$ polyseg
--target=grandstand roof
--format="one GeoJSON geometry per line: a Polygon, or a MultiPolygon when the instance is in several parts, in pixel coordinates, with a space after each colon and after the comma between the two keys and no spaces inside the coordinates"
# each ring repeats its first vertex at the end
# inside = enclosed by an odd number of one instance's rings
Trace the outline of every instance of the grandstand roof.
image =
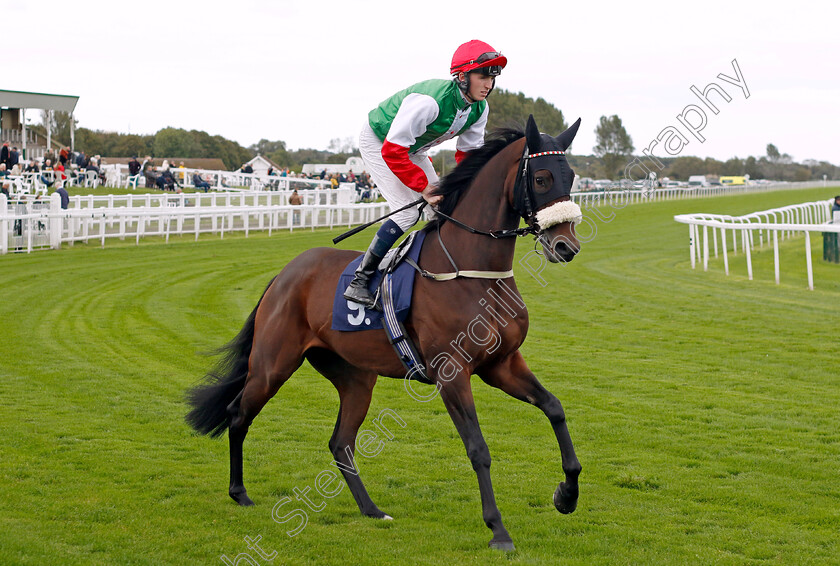
{"type": "Polygon", "coordinates": [[[78,101],[79,97],[75,96],[16,91],[0,90],[0,107],[13,108],[32,108],[63,111],[69,113],[73,112],[78,101]]]}

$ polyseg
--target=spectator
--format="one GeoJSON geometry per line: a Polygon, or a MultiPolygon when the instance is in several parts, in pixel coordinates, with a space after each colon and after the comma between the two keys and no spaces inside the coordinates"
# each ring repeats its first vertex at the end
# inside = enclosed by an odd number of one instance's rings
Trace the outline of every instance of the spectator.
{"type": "Polygon", "coordinates": [[[100,181],[103,186],[106,184],[106,175],[105,171],[103,167],[106,164],[102,160],[101,156],[98,154],[94,157],[98,170],[99,168],[99,175],[100,181]]]}
{"type": "Polygon", "coordinates": [[[85,170],[88,165],[88,161],[83,151],[79,151],[77,155],[75,161],[77,167],[81,170],[85,170]]]}
{"type": "Polygon", "coordinates": [[[35,159],[33,158],[27,166],[24,171],[28,173],[33,172],[40,172],[40,170],[35,159]]]}
{"type": "Polygon", "coordinates": [[[253,174],[254,171],[252,166],[248,162],[243,168],[243,172],[247,174],[253,174]]]}
{"type": "Polygon", "coordinates": [[[9,170],[7,168],[7,164],[4,162],[0,162],[0,179],[2,179],[7,178],[10,174],[9,170]]]}
{"type": "Polygon", "coordinates": [[[832,213],[839,211],[840,211],[840,195],[836,196],[835,195],[834,201],[832,207],[832,213]]]}
{"type": "Polygon", "coordinates": [[[137,158],[136,154],[128,163],[129,175],[134,176],[139,174],[141,170],[141,165],[137,158]]]}
{"type": "Polygon", "coordinates": [[[59,152],[59,162],[65,170],[69,157],[70,153],[69,151],[70,147],[62,147],[59,152]]]}
{"type": "Polygon", "coordinates": [[[11,166],[10,158],[11,156],[11,150],[8,141],[5,141],[0,149],[0,163],[5,164],[9,169],[11,166]]]}
{"type": "Polygon", "coordinates": [[[193,184],[196,189],[204,189],[205,194],[211,186],[206,180],[204,180],[198,172],[195,172],[193,176],[193,184]]]}
{"type": "MultiPolygon", "coordinates": [[[[295,189],[289,198],[289,204],[296,206],[302,205],[303,201],[297,190],[295,189]]],[[[293,224],[300,224],[300,211],[294,211],[292,221],[293,219],[293,224]]]]}
{"type": "Polygon", "coordinates": [[[289,198],[289,204],[292,205],[301,205],[302,203],[302,198],[299,194],[297,190],[295,189],[289,198]]]}
{"type": "Polygon", "coordinates": [[[56,180],[60,180],[63,181],[67,179],[67,177],[65,174],[65,168],[63,164],[59,162],[54,168],[54,170],[56,173],[56,180]]]}
{"type": "Polygon", "coordinates": [[[10,154],[10,161],[9,163],[12,169],[19,164],[20,153],[17,147],[14,145],[10,154]]]}
{"type": "Polygon", "coordinates": [[[105,184],[104,172],[100,170],[98,158],[91,158],[88,160],[88,164],[85,169],[85,175],[87,176],[91,170],[93,171],[99,179],[101,184],[105,184]]]}
{"type": "Polygon", "coordinates": [[[53,168],[50,159],[45,159],[44,165],[41,172],[40,179],[41,182],[48,187],[52,186],[55,180],[54,175],[47,175],[46,172],[52,172],[53,168]]]}
{"type": "Polygon", "coordinates": [[[184,161],[181,161],[178,168],[179,170],[178,175],[178,179],[182,182],[184,182],[186,178],[186,174],[184,161]]]}
{"type": "Polygon", "coordinates": [[[95,158],[91,158],[88,162],[87,166],[85,167],[85,171],[94,171],[98,174],[100,173],[100,169],[98,165],[98,162],[95,158]]]}
{"type": "Polygon", "coordinates": [[[20,166],[18,163],[14,163],[16,164],[12,165],[11,170],[10,172],[11,176],[20,176],[21,172],[20,166]]]}
{"type": "Polygon", "coordinates": [[[60,195],[61,203],[61,209],[68,209],[69,205],[69,195],[67,191],[62,187],[57,188],[56,193],[60,195]]]}
{"type": "Polygon", "coordinates": [[[155,181],[158,188],[162,190],[170,190],[174,192],[177,185],[177,183],[170,168],[167,160],[164,160],[162,167],[162,171],[155,181]]]}
{"type": "Polygon", "coordinates": [[[3,184],[2,182],[2,187],[0,190],[0,192],[6,196],[7,200],[11,200],[11,197],[9,189],[10,189],[10,183],[8,182],[4,182],[3,184]]]}
{"type": "Polygon", "coordinates": [[[157,177],[153,161],[150,156],[146,156],[145,160],[141,165],[141,171],[144,176],[146,188],[154,188],[156,185],[156,177],[157,177]]]}

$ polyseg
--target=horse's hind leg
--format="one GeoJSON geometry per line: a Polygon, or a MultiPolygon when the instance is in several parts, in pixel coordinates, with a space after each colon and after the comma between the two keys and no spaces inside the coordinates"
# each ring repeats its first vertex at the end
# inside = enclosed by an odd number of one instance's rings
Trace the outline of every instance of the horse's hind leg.
{"type": "Polygon", "coordinates": [[[482,369],[479,375],[486,383],[503,391],[515,398],[533,404],[544,412],[551,424],[558,442],[561,453],[562,466],[565,476],[565,481],[560,483],[555,491],[553,499],[556,509],[563,514],[572,513],[576,508],[579,493],[578,480],[581,470],[566,423],[565,413],[559,400],[551,393],[545,389],[530,370],[519,352],[516,351],[501,362],[492,367],[482,369]]]}
{"type": "Polygon", "coordinates": [[[335,459],[335,464],[340,470],[362,514],[369,517],[383,519],[392,518],[379,509],[370,497],[361,479],[354,455],[357,433],[366,416],[371,401],[372,391],[377,379],[376,373],[362,370],[351,365],[334,353],[320,349],[307,352],[307,358],[316,370],[329,379],[338,391],[340,399],[340,407],[334,431],[329,442],[329,447],[335,459]]]}
{"type": "Polygon", "coordinates": [[[296,354],[291,346],[287,346],[270,356],[257,347],[255,342],[255,349],[251,356],[249,374],[243,390],[227,408],[230,417],[229,438],[230,460],[230,479],[229,494],[239,505],[248,506],[254,504],[247,494],[243,479],[243,444],[251,423],[265,405],[301,364],[303,359],[302,355],[296,354]]]}

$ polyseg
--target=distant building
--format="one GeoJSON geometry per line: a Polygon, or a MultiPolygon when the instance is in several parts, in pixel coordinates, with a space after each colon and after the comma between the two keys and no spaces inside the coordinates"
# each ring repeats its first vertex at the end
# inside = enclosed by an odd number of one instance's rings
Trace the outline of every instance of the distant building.
{"type": "Polygon", "coordinates": [[[345,164],[304,164],[302,167],[302,173],[307,174],[317,174],[326,169],[328,174],[337,173],[343,173],[347,174],[351,169],[355,175],[365,171],[365,167],[364,162],[360,156],[354,156],[347,159],[345,164]]]}
{"type": "Polygon", "coordinates": [[[269,159],[260,155],[258,155],[244,164],[243,167],[246,165],[251,165],[254,174],[261,175],[267,175],[269,168],[272,168],[279,173],[282,168],[269,159]]]}

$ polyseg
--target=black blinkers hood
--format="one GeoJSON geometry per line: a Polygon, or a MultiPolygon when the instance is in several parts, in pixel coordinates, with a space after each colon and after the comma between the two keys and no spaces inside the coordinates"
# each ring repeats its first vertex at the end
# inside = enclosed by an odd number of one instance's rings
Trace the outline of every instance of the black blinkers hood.
{"type": "Polygon", "coordinates": [[[580,118],[566,130],[555,138],[539,132],[532,114],[528,120],[526,128],[526,145],[520,165],[520,175],[517,179],[514,195],[514,208],[526,219],[548,204],[569,195],[574,181],[574,173],[565,156],[565,152],[575,137],[581,122],[580,118]],[[539,189],[534,181],[534,174],[542,170],[550,172],[553,179],[553,185],[545,189],[539,189]]]}

